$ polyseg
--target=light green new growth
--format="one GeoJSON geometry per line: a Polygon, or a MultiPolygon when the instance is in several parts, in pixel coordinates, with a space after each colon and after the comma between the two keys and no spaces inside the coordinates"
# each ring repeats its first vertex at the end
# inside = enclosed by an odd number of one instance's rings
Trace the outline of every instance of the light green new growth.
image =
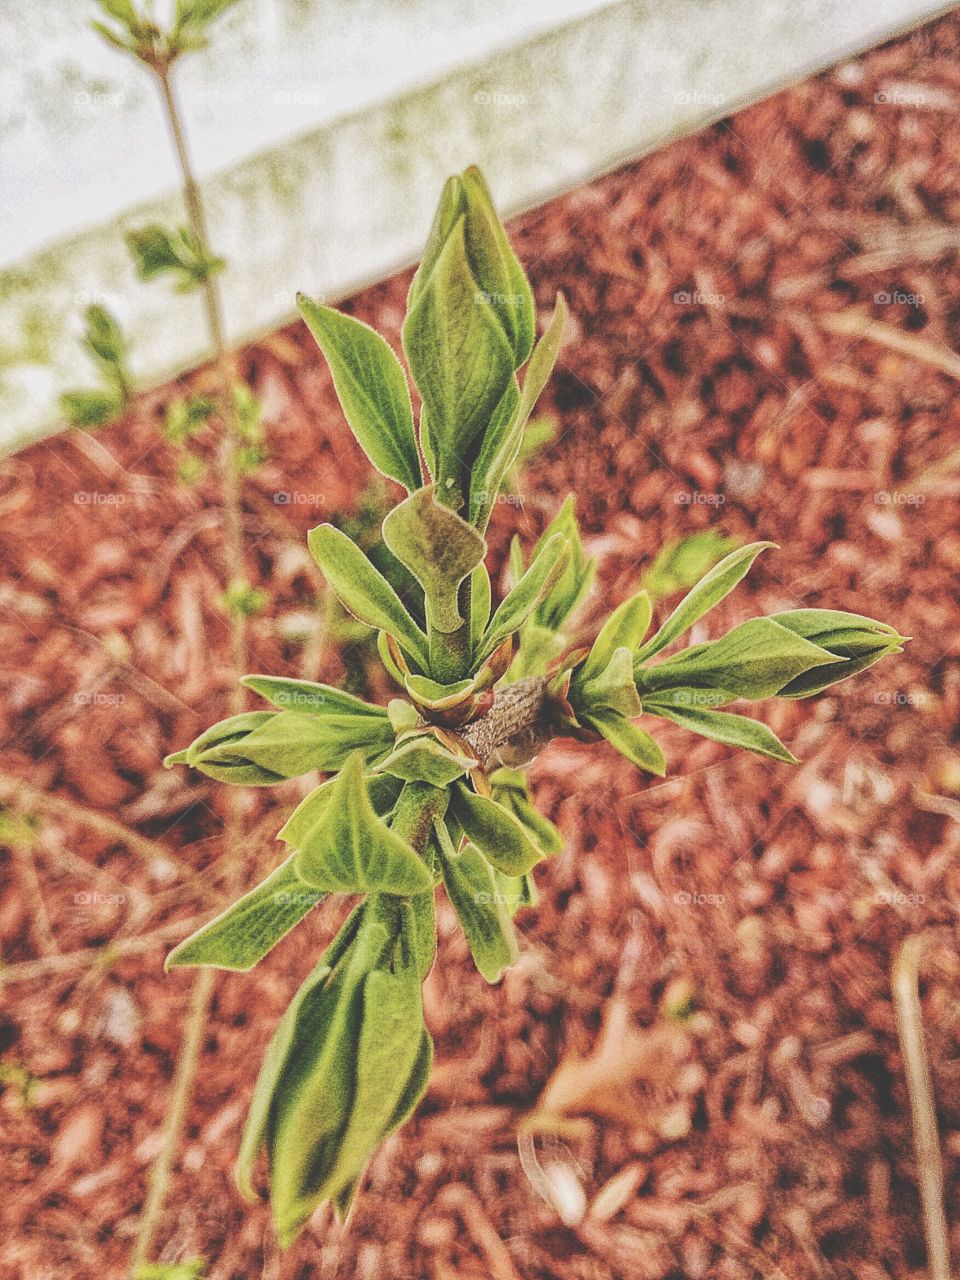
{"type": "MultiPolygon", "coordinates": [[[[361,899],[283,1016],[264,1061],[241,1146],[236,1178],[244,1195],[253,1195],[255,1164],[266,1153],[271,1202],[280,1240],[288,1244],[323,1200],[345,1216],[375,1147],[412,1112],[426,1087],[433,1047],[423,1019],[421,986],[435,955],[434,892],[443,883],[482,977],[496,983],[519,954],[512,918],[519,907],[536,903],[533,868],[563,846],[559,832],[533,805],[522,769],[556,735],[607,741],[641,769],[663,775],[667,763],[653,732],[660,717],[719,742],[788,762],[794,757],[765,724],[724,708],[742,699],[810,696],[900,649],[902,637],[882,622],[829,610],[801,609],[743,622],[715,640],[676,649],[687,632],[737,586],[770,542],[688,548],[705,573],[653,634],[651,596],[640,590],[607,616],[590,648],[573,648],[571,626],[593,580],[570,497],[527,557],[518,540],[510,551],[512,590],[493,601],[484,536],[494,502],[523,449],[524,427],[559,355],[566,308],[560,296],[547,331],[535,343],[533,297],[479,172],[473,168],[448,181],[409,298],[402,336],[407,368],[424,406],[415,423],[407,374],[387,342],[366,325],[303,297],[299,306],[328,363],[349,426],[375,467],[407,491],[382,522],[382,544],[371,555],[331,524],[310,531],[309,549],[346,610],[379,634],[379,652],[399,694],[383,708],[328,686],[266,675],[245,680],[274,709],[233,715],[167,760],[240,785],[270,785],[317,769],[333,775],[303,800],[280,833],[287,855],[263,882],[173,951],[166,963],[244,970],[256,963],[328,893],[361,899]]],[[[690,566],[671,552],[649,585],[684,583],[690,566]]]]}

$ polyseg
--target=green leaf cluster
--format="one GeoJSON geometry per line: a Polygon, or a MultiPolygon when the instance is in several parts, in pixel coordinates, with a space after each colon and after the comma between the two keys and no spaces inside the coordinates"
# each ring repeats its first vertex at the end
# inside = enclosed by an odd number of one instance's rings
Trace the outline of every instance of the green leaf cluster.
{"type": "Polygon", "coordinates": [[[316,772],[327,775],[300,801],[279,833],[285,855],[257,886],[172,951],[167,965],[249,970],[319,904],[336,894],[358,902],[281,1019],[261,1070],[238,1159],[238,1185],[252,1195],[256,1160],[265,1151],[273,1211],[282,1243],[289,1242],[321,1201],[346,1214],[372,1151],[410,1113],[426,1088],[433,1048],[423,1020],[422,985],[436,952],[435,893],[442,884],[481,976],[496,983],[519,955],[516,913],[537,903],[533,869],[563,847],[559,831],[536,808],[523,771],[503,765],[531,759],[552,736],[604,739],[640,769],[663,775],[667,761],[650,728],[664,718],[704,736],[781,760],[794,759],[765,724],[722,708],[741,699],[808,697],[898,650],[902,640],[887,624],[830,610],[800,609],[742,622],[714,640],[677,646],[741,581],[770,542],[734,548],[717,539],[671,550],[645,578],[657,597],[691,587],[656,628],[650,590],[638,589],[594,627],[590,646],[576,643],[594,575],[569,497],[527,555],[518,538],[510,549],[510,588],[497,599],[486,563],[486,530],[493,501],[521,450],[524,427],[559,353],[565,307],[561,298],[545,333],[536,341],[533,296],[478,172],[473,168],[447,182],[408,300],[402,347],[421,408],[417,419],[407,372],[386,340],[358,319],[301,298],[301,312],[325,357],[348,425],[376,469],[405,492],[383,515],[310,530],[307,543],[330,589],[357,623],[376,632],[378,652],[398,694],[382,707],[328,685],[269,675],[248,676],[245,684],[271,705],[215,724],[168,761],[241,786],[273,785],[316,772]]]}
{"type": "Polygon", "coordinates": [[[210,25],[235,4],[237,0],[175,0],[169,25],[165,26],[157,21],[150,0],[139,4],[132,0],[96,0],[104,19],[92,21],[92,28],[110,44],[150,65],[163,68],[168,67],[182,54],[204,48],[208,42],[210,25]]]}
{"type": "Polygon", "coordinates": [[[66,392],[60,398],[60,411],[72,426],[82,429],[88,429],[105,425],[115,420],[123,411],[129,402],[131,386],[128,364],[129,350],[127,340],[116,317],[103,304],[92,304],[84,311],[84,327],[82,346],[93,362],[98,373],[99,385],[94,388],[66,392]]]}

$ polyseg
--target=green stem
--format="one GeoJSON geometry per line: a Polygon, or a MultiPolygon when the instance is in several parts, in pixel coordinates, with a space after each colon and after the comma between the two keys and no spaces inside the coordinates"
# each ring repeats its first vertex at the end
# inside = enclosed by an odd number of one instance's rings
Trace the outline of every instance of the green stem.
{"type": "MultiPolygon", "coordinates": [[[[148,1192],[133,1250],[130,1273],[132,1278],[147,1259],[165,1206],[175,1154],[180,1143],[185,1116],[195,1076],[216,972],[204,969],[194,981],[188,1018],[177,1063],[161,1148],[149,1175],[148,1192]]],[[[220,387],[221,417],[224,428],[218,460],[225,519],[227,572],[229,584],[246,581],[240,484],[237,462],[238,432],[234,402],[235,364],[226,341],[222,302],[218,281],[209,274],[200,284],[220,387]]],[[[156,75],[169,129],[181,173],[183,199],[191,229],[205,261],[212,258],[204,206],[191,163],[180,112],[172,82],[170,62],[147,63],[156,75]]],[[[227,859],[227,883],[231,898],[238,894],[242,880],[242,794],[239,789],[229,789],[224,827],[224,843],[227,859]]],[[[247,641],[246,618],[238,609],[229,610],[233,679],[229,702],[230,713],[239,714],[246,706],[245,690],[238,680],[247,668],[247,641]]]]}

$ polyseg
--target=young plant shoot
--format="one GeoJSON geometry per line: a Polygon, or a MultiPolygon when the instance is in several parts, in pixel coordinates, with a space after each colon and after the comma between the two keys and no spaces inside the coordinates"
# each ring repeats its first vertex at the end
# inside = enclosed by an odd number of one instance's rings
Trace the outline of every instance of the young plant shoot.
{"type": "Polygon", "coordinates": [[[484,537],[492,507],[523,446],[524,428],[558,358],[566,308],[560,295],[545,333],[536,339],[534,298],[477,168],[446,183],[419,269],[411,284],[402,335],[407,372],[384,338],[356,319],[301,296],[299,309],[328,362],[347,423],[375,467],[407,492],[382,522],[382,543],[369,555],[330,523],[311,530],[307,542],[323,576],[349,612],[379,634],[379,651],[398,695],[382,707],[326,685],[263,674],[243,681],[270,706],[219,722],[168,760],[240,786],[267,786],[317,770],[331,775],[296,807],[279,834],[287,854],[265,880],[170,953],[167,965],[249,970],[327,894],[347,895],[358,902],[284,1013],[262,1064],[236,1166],[240,1191],[253,1196],[255,1165],[265,1152],[273,1214],[281,1243],[289,1245],[318,1205],[327,1200],[344,1217],[375,1148],[415,1110],[429,1077],[433,1047],[423,1017],[422,984],[435,958],[434,889],[443,884],[482,977],[496,983],[517,957],[514,911],[536,902],[533,868],[562,847],[559,832],[533,805],[522,769],[557,735],[609,743],[637,767],[659,776],[667,766],[654,732],[658,717],[717,741],[789,763],[795,758],[764,723],[724,708],[741,700],[809,697],[899,650],[903,640],[892,627],[865,617],[824,609],[799,609],[742,622],[717,639],[678,649],[687,632],[739,584],[769,541],[733,549],[700,579],[658,629],[651,629],[651,599],[641,590],[609,614],[590,648],[570,649],[569,625],[592,580],[570,497],[527,557],[518,542],[512,550],[512,587],[502,600],[493,600],[484,537]],[[415,424],[408,375],[423,402],[415,424]]]}

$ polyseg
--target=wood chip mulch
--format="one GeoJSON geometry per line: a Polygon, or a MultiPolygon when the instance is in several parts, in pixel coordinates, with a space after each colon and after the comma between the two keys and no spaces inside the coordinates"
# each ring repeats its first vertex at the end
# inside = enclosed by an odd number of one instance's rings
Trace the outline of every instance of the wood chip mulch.
{"type": "MultiPolygon", "coordinates": [[[[924,1277],[927,1268],[909,1106],[890,990],[891,963],[903,938],[930,934],[921,990],[955,1259],[960,1259],[960,973],[956,945],[960,834],[960,303],[960,18],[954,15],[719,123],[521,218],[511,228],[545,316],[563,288],[576,321],[541,409],[558,417],[560,433],[495,512],[491,541],[498,574],[512,533],[532,541],[571,489],[600,574],[587,623],[633,588],[663,542],[707,528],[780,543],[709,622],[709,635],[747,616],[805,604],[844,608],[888,619],[913,639],[903,654],[813,702],[773,704],[761,712],[803,762],[795,769],[662,729],[671,771],[663,783],[642,776],[606,748],[556,742],[532,769],[538,800],[565,833],[567,849],[538,873],[543,902],[520,917],[523,958],[498,988],[487,988],[473,969],[449,908],[441,903],[439,961],[425,988],[437,1068],[418,1117],[377,1156],[346,1229],[321,1212],[288,1255],[279,1258],[265,1208],[242,1206],[229,1175],[259,1058],[279,1014],[343,909],[326,903],[251,974],[219,979],[156,1256],[206,1259],[210,1277],[330,1280],[629,1280],[924,1277]],[[532,1131],[528,1119],[548,1082],[573,1099],[560,1122],[532,1131]]],[[[159,763],[222,714],[230,680],[216,487],[175,482],[176,457],[157,432],[165,403],[210,378],[205,370],[139,400],[125,421],[93,438],[66,434],[9,458],[0,468],[0,743],[3,999],[0,1027],[4,1193],[0,1202],[0,1275],[34,1280],[124,1276],[180,1044],[192,979],[161,973],[165,948],[208,914],[223,884],[223,789],[159,763]],[[103,820],[135,829],[142,843],[130,849],[103,820]]],[[[252,623],[251,669],[343,680],[377,698],[389,692],[369,651],[325,604],[302,534],[321,519],[363,517],[369,471],[345,427],[318,351],[298,324],[246,350],[243,364],[264,404],[270,459],[245,485],[251,571],[271,603],[252,623]]],[[[278,857],[272,838],[305,784],[245,795],[244,880],[258,880],[278,857]]],[[[364,292],[346,306],[398,340],[407,274],[364,292]]]]}

